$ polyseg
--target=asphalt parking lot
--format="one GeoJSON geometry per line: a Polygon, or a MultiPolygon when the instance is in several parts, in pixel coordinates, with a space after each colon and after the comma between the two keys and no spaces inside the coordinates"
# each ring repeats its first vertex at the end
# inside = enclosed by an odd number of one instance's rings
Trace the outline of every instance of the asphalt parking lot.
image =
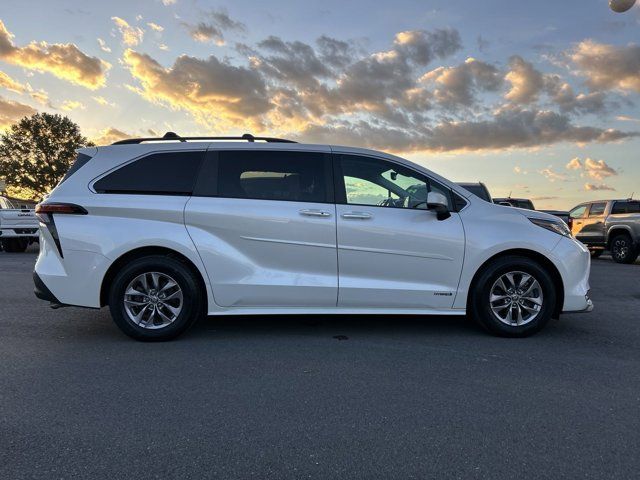
{"type": "Polygon", "coordinates": [[[638,478],[640,463],[640,264],[619,266],[606,257],[593,261],[591,281],[595,312],[563,316],[533,338],[512,340],[490,337],[463,318],[366,317],[234,318],[204,320],[178,341],[156,344],[137,343],[122,335],[112,323],[107,310],[67,309],[52,310],[32,295],[31,273],[36,255],[33,247],[28,254],[0,254],[0,478],[386,478],[609,478],[638,478]]]}

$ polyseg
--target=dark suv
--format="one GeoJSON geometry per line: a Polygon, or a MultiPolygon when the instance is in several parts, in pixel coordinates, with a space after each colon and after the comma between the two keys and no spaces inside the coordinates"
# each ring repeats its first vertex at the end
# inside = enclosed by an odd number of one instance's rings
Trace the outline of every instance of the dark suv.
{"type": "Polygon", "coordinates": [[[615,262],[622,263],[633,263],[640,252],[640,200],[625,199],[627,200],[603,200],[583,203],[573,208],[569,214],[569,226],[574,237],[586,245],[594,258],[600,256],[605,249],[609,249],[615,262]]]}

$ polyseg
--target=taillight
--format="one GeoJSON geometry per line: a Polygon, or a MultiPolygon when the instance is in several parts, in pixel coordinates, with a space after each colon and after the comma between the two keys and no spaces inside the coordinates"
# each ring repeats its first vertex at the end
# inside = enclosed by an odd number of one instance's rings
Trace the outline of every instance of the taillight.
{"type": "Polygon", "coordinates": [[[75,215],[85,215],[88,213],[86,209],[78,205],[66,203],[45,203],[47,202],[37,204],[35,210],[36,215],[39,220],[44,223],[51,235],[54,241],[61,258],[63,258],[63,254],[59,237],[54,219],[54,215],[66,214],[75,215]]]}
{"type": "Polygon", "coordinates": [[[86,209],[78,205],[66,203],[40,203],[36,205],[35,210],[36,216],[45,223],[49,223],[51,214],[62,214],[85,215],[88,213],[86,209]]]}

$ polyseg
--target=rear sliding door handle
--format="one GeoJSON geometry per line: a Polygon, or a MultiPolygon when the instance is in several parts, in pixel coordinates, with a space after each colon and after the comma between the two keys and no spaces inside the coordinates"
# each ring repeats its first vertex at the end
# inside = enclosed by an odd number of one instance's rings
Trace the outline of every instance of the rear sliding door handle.
{"type": "Polygon", "coordinates": [[[365,212],[357,212],[353,211],[355,212],[345,212],[340,216],[344,219],[357,219],[362,220],[371,219],[372,217],[373,216],[369,213],[365,212]]]}
{"type": "Polygon", "coordinates": [[[331,216],[330,212],[320,210],[312,209],[303,209],[299,211],[300,215],[315,217],[329,217],[331,216]]]}

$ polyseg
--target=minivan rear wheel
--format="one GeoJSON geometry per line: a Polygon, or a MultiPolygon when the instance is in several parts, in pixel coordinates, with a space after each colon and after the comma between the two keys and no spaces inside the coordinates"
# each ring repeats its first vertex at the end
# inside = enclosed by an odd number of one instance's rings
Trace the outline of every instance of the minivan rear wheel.
{"type": "Polygon", "coordinates": [[[485,329],[496,335],[508,337],[526,337],[539,331],[548,323],[553,313],[556,301],[556,294],[553,280],[549,273],[537,262],[527,257],[517,256],[507,256],[495,260],[485,267],[473,285],[470,297],[470,313],[485,329]]]}
{"type": "Polygon", "coordinates": [[[130,262],[116,274],[109,292],[109,306],[113,320],[124,333],[135,339],[145,341],[160,341],[173,339],[188,329],[203,313],[203,296],[196,275],[189,266],[177,259],[168,256],[152,255],[139,258],[130,262]]]}

